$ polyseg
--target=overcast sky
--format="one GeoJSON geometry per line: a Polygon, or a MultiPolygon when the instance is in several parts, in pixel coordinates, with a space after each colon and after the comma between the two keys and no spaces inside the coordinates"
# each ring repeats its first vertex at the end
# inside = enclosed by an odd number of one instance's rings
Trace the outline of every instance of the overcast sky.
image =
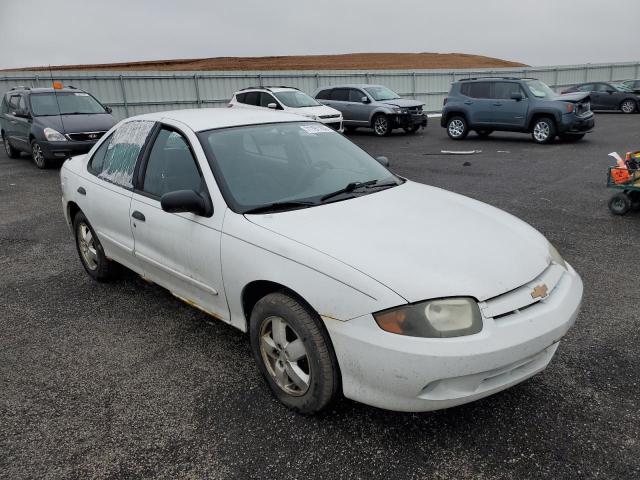
{"type": "Polygon", "coordinates": [[[640,60],[640,0],[414,0],[326,0],[322,1],[278,0],[0,0],[0,68],[49,65],[228,56],[247,56],[370,52],[456,52],[491,56],[538,66],[546,65],[640,60]]]}

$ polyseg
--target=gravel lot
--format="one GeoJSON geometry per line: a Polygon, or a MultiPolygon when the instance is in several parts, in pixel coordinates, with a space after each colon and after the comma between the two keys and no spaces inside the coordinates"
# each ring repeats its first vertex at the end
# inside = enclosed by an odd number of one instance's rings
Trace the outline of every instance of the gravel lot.
{"type": "Polygon", "coordinates": [[[466,142],[451,142],[435,118],[423,133],[378,139],[363,131],[350,137],[373,155],[388,155],[395,171],[413,180],[440,186],[495,205],[522,218],[545,234],[582,276],[585,284],[584,308],[574,328],[568,333],[548,369],[517,387],[466,406],[425,414],[392,413],[343,400],[323,415],[308,418],[294,414],[273,399],[255,367],[245,335],[176,300],[166,291],[129,274],[111,284],[96,284],[84,273],[61,213],[58,170],[38,171],[27,156],[15,161],[0,155],[0,478],[426,478],[447,479],[600,478],[623,479],[640,478],[640,312],[638,272],[640,265],[640,211],[621,217],[611,216],[606,204],[611,192],[604,187],[608,152],[640,149],[640,115],[598,114],[596,131],[579,143],[537,146],[526,135],[496,134],[485,141],[471,134],[466,142]],[[441,149],[483,150],[480,154],[461,156],[440,154],[441,149]]]}

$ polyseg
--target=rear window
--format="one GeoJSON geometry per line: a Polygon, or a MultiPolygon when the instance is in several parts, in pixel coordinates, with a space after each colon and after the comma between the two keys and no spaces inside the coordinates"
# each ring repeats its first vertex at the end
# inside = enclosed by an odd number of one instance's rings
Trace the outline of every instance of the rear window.
{"type": "Polygon", "coordinates": [[[461,92],[462,94],[472,98],[491,98],[491,82],[469,82],[461,84],[461,92]]]}

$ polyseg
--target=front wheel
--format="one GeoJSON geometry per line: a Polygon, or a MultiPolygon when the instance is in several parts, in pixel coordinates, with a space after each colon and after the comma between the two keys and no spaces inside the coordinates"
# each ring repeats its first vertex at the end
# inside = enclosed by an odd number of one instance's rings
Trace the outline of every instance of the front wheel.
{"type": "Polygon", "coordinates": [[[620,110],[624,113],[626,114],[630,114],[635,112],[637,108],[637,104],[634,100],[628,99],[622,102],[620,106],[620,110]]]}
{"type": "Polygon", "coordinates": [[[556,134],[556,130],[554,121],[547,117],[543,117],[535,121],[532,132],[532,137],[535,142],[541,144],[547,144],[552,142],[555,138],[556,134]]]}
{"type": "Polygon", "coordinates": [[[616,215],[623,215],[627,213],[631,209],[632,203],[630,198],[626,193],[620,192],[612,196],[608,203],[609,208],[612,213],[616,215]]]}
{"type": "Polygon", "coordinates": [[[449,137],[454,140],[462,140],[467,136],[469,131],[468,126],[466,121],[463,117],[459,116],[454,116],[449,119],[447,123],[447,132],[449,137]]]}
{"type": "Polygon", "coordinates": [[[378,114],[373,120],[373,127],[375,135],[381,137],[390,135],[392,129],[389,120],[386,115],[382,114],[378,114]]]}
{"type": "Polygon", "coordinates": [[[275,396],[288,407],[303,414],[315,413],[327,407],[339,393],[339,373],[337,361],[328,335],[321,324],[321,320],[316,313],[300,301],[285,293],[277,292],[267,295],[258,301],[252,311],[250,321],[250,337],[253,356],[261,373],[275,396]]]}
{"type": "Polygon", "coordinates": [[[40,169],[46,169],[49,165],[50,162],[46,159],[43,151],[41,147],[36,140],[32,140],[31,145],[32,157],[36,166],[40,169]]]}
{"type": "Polygon", "coordinates": [[[107,279],[113,276],[113,262],[108,259],[105,254],[102,246],[92,227],[83,213],[79,211],[76,215],[73,222],[77,250],[82,264],[88,274],[95,280],[102,281],[107,279]]]}
{"type": "Polygon", "coordinates": [[[6,153],[9,158],[14,159],[18,158],[20,156],[20,152],[11,146],[11,145],[8,138],[7,138],[5,134],[3,134],[3,142],[6,153]]]}

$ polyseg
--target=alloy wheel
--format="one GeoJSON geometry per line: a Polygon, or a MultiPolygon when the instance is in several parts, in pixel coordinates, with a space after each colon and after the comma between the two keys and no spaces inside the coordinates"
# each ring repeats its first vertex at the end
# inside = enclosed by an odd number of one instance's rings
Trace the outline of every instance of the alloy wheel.
{"type": "Polygon", "coordinates": [[[43,155],[42,149],[38,144],[34,142],[32,146],[32,153],[33,159],[36,165],[40,168],[44,168],[45,162],[44,153],[43,155]]]}
{"type": "Polygon", "coordinates": [[[6,138],[3,138],[3,142],[5,149],[6,152],[8,156],[11,156],[12,152],[11,151],[11,146],[10,146],[8,138],[4,137],[6,138]]]}
{"type": "Polygon", "coordinates": [[[621,110],[625,113],[632,113],[635,111],[636,107],[636,103],[630,100],[627,100],[623,102],[621,106],[621,110]]]}
{"type": "Polygon", "coordinates": [[[374,125],[374,129],[377,135],[383,136],[387,133],[388,129],[388,121],[385,116],[380,116],[375,120],[374,125]]]}
{"type": "Polygon", "coordinates": [[[307,351],[302,340],[291,326],[282,318],[278,316],[273,316],[266,319],[263,323],[260,334],[260,354],[269,374],[278,386],[286,393],[293,396],[303,396],[309,388],[311,379],[310,365],[307,351]]]}
{"type": "Polygon", "coordinates": [[[79,249],[85,264],[92,271],[97,269],[98,265],[98,255],[93,235],[88,225],[83,222],[78,225],[78,241],[79,249]]]}
{"type": "Polygon", "coordinates": [[[550,134],[550,128],[547,122],[537,122],[534,128],[533,134],[535,139],[540,142],[543,142],[547,140],[550,134]]]}
{"type": "Polygon", "coordinates": [[[450,122],[448,127],[449,133],[452,137],[456,138],[462,136],[465,130],[465,125],[463,121],[459,119],[455,119],[450,122]]]}

